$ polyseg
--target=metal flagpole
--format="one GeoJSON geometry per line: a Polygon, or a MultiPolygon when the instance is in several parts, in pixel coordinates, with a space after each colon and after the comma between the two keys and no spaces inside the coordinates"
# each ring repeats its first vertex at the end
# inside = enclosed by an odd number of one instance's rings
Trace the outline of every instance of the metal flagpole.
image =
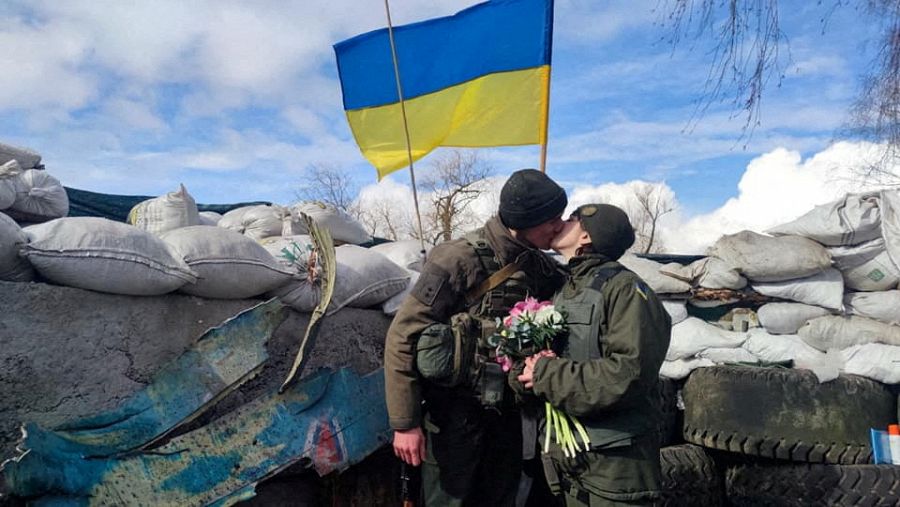
{"type": "Polygon", "coordinates": [[[399,71],[398,61],[393,33],[393,30],[389,5],[389,0],[384,0],[387,18],[388,30],[397,89],[403,122],[405,136],[414,201],[420,236],[420,242],[423,256],[425,251],[424,236],[424,230],[419,209],[419,204],[413,162],[408,124],[399,71]]]}
{"type": "Polygon", "coordinates": [[[544,116],[543,132],[543,137],[541,145],[540,164],[540,170],[542,173],[546,173],[546,163],[549,134],[549,115],[550,93],[550,77],[552,66],[548,66],[547,73],[546,91],[543,114],[544,116]]]}

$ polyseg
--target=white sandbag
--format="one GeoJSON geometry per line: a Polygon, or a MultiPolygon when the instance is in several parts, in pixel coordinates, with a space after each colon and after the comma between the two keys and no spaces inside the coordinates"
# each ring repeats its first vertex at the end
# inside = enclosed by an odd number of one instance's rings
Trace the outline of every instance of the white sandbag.
{"type": "MultiPolygon", "coordinates": [[[[418,240],[404,240],[400,241],[388,242],[371,247],[371,250],[376,251],[384,255],[389,259],[404,268],[414,271],[421,271],[425,256],[422,252],[422,243],[418,240]]],[[[426,244],[425,255],[431,249],[431,245],[426,244]]]]}
{"type": "Polygon", "coordinates": [[[199,225],[199,215],[196,203],[192,196],[188,193],[184,185],[180,185],[179,191],[170,192],[162,196],[144,201],[134,206],[130,211],[127,218],[127,222],[137,227],[157,235],[170,230],[188,226],[199,225]]]}
{"type": "Polygon", "coordinates": [[[844,364],[842,369],[844,373],[863,376],[885,384],[900,384],[900,346],[895,346],[873,343],[851,347],[840,351],[844,364]]]}
{"type": "Polygon", "coordinates": [[[24,257],[20,256],[20,249],[28,242],[28,238],[17,223],[5,214],[0,213],[0,280],[6,281],[25,282],[34,280],[35,275],[30,263],[24,257]]]}
{"type": "Polygon", "coordinates": [[[716,364],[708,359],[700,358],[691,358],[689,359],[667,360],[663,361],[659,374],[662,377],[678,380],[688,377],[691,372],[697,368],[714,366],[716,364]]]}
{"type": "Polygon", "coordinates": [[[773,335],[766,332],[762,329],[755,329],[750,331],[748,340],[742,346],[763,362],[774,362],[793,361],[795,367],[810,370],[816,375],[819,382],[827,382],[838,377],[842,361],[840,354],[836,351],[827,354],[808,345],[797,335],[773,335]]]}
{"type": "Polygon", "coordinates": [[[58,284],[109,293],[132,295],[158,295],[168,293],[196,280],[196,275],[181,258],[156,236],[130,225],[98,217],[67,217],[28,227],[24,231],[31,241],[22,248],[22,253],[42,277],[58,284]]]}
{"type": "Polygon", "coordinates": [[[265,248],[249,237],[224,228],[198,225],[176,229],[163,233],[161,237],[198,275],[198,281],[181,287],[181,292],[206,298],[225,299],[237,299],[254,297],[290,282],[294,277],[292,272],[282,268],[276,260],[265,248]]]}
{"type": "Polygon", "coordinates": [[[290,208],[294,214],[296,222],[293,226],[293,234],[307,234],[305,223],[299,218],[301,213],[308,215],[320,226],[329,230],[336,244],[360,244],[371,241],[371,237],[361,223],[346,212],[331,205],[319,202],[312,201],[296,203],[290,208]]]}
{"type": "Polygon", "coordinates": [[[769,334],[796,334],[799,329],[811,319],[828,315],[832,313],[826,308],[799,303],[783,303],[778,302],[764,304],[757,311],[758,320],[769,334]]]}
{"type": "Polygon", "coordinates": [[[420,273],[416,271],[410,270],[409,271],[410,278],[406,288],[401,291],[387,300],[382,305],[382,310],[386,315],[391,316],[395,315],[403,302],[410,293],[412,289],[418,280],[420,273]]]}
{"type": "Polygon", "coordinates": [[[680,323],[672,326],[671,341],[666,356],[666,360],[685,359],[693,356],[706,349],[714,347],[727,348],[739,347],[747,338],[747,332],[739,332],[727,331],[694,317],[690,317],[680,323]]]}
{"type": "Polygon", "coordinates": [[[222,219],[223,215],[219,213],[211,211],[204,211],[198,213],[198,225],[203,225],[214,226],[218,225],[218,222],[222,219]]]}
{"type": "Polygon", "coordinates": [[[886,250],[884,241],[881,237],[858,245],[829,248],[835,268],[842,272],[845,282],[845,288],[860,291],[882,291],[896,288],[900,280],[900,269],[893,262],[886,250]]]}
{"type": "Polygon", "coordinates": [[[867,241],[880,236],[880,197],[878,191],[861,194],[847,194],[843,198],[827,204],[817,206],[812,210],[791,222],[777,226],[766,231],[769,234],[778,236],[791,235],[800,236],[812,239],[824,245],[834,246],[841,245],[853,245],[867,241]]]}
{"type": "Polygon", "coordinates": [[[847,313],[873,319],[889,324],[900,325],[900,290],[890,290],[892,291],[849,293],[844,296],[844,306],[847,313]]]}
{"type": "Polygon", "coordinates": [[[262,239],[259,243],[273,256],[284,269],[305,276],[309,267],[309,259],[315,247],[314,243],[309,235],[296,235],[285,237],[271,237],[262,239]]]}
{"type": "Polygon", "coordinates": [[[747,285],[747,280],[733,267],[715,257],[705,257],[686,266],[676,263],[669,263],[660,268],[661,273],[674,277],[689,283],[694,287],[698,286],[713,289],[728,289],[739,290],[747,285]]]}
{"type": "Polygon", "coordinates": [[[775,282],[752,282],[752,288],[757,292],[764,295],[841,311],[844,289],[842,274],[835,269],[830,268],[812,276],[798,279],[775,282]]]}
{"type": "Polygon", "coordinates": [[[871,319],[854,315],[846,316],[831,315],[813,319],[798,330],[798,335],[809,345],[819,350],[823,351],[833,348],[842,349],[857,345],[869,343],[882,343],[890,345],[900,345],[900,326],[891,325],[871,319]]]}
{"type": "Polygon", "coordinates": [[[15,212],[15,216],[25,221],[36,222],[41,222],[57,218],[64,217],[68,214],[69,206],[68,196],[64,188],[58,180],[43,170],[31,169],[23,172],[18,178],[17,194],[15,202],[9,209],[15,212]]]}
{"type": "Polygon", "coordinates": [[[885,243],[885,247],[894,265],[900,267],[900,187],[888,190],[882,190],[881,195],[881,233],[885,243]]]}
{"type": "Polygon", "coordinates": [[[651,260],[638,257],[632,254],[625,254],[617,261],[628,269],[636,274],[654,290],[657,294],[672,293],[681,293],[690,291],[691,285],[688,283],[660,272],[662,264],[651,260]]]}
{"type": "Polygon", "coordinates": [[[662,303],[666,311],[670,316],[672,325],[678,324],[688,318],[687,305],[686,301],[679,301],[663,300],[662,303]]]}
{"type": "Polygon", "coordinates": [[[279,205],[257,205],[238,208],[225,213],[222,217],[217,226],[237,232],[259,241],[264,238],[282,235],[283,223],[286,217],[290,217],[290,211],[279,205]]]}
{"type": "Polygon", "coordinates": [[[27,148],[13,146],[8,144],[0,143],[0,165],[12,160],[16,160],[23,169],[42,168],[41,161],[41,155],[34,151],[27,148]]]}
{"type": "Polygon", "coordinates": [[[733,348],[726,348],[713,347],[704,350],[697,354],[697,357],[707,359],[717,364],[746,363],[756,363],[760,360],[747,350],[741,347],[733,348]]]}
{"type": "Polygon", "coordinates": [[[821,245],[812,240],[797,236],[770,237],[746,230],[735,234],[722,236],[707,252],[709,256],[718,257],[728,265],[735,268],[751,281],[780,281],[806,277],[820,272],[831,265],[831,259],[827,250],[821,245]]]}
{"type": "Polygon", "coordinates": [[[19,177],[22,171],[19,163],[15,160],[11,160],[3,164],[0,164],[0,210],[6,209],[12,206],[16,199],[19,177]]]}
{"type": "MultiPolygon", "coordinates": [[[[347,306],[364,308],[380,304],[400,292],[407,287],[410,276],[408,271],[392,262],[380,253],[354,245],[343,245],[334,249],[337,263],[333,296],[326,313],[330,315],[347,306]]],[[[319,302],[321,295],[320,282],[318,278],[306,278],[302,280],[296,280],[270,292],[268,296],[277,296],[286,304],[300,312],[311,312],[319,302]]]]}

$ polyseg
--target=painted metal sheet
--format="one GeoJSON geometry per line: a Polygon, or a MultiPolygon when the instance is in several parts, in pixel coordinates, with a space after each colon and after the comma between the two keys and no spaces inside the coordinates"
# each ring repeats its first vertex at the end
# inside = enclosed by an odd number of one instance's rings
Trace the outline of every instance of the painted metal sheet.
{"type": "Polygon", "coordinates": [[[81,455],[94,457],[111,455],[147,446],[178,427],[194,419],[225,396],[232,392],[257,373],[267,359],[266,343],[287,315],[286,306],[274,299],[246,310],[204,333],[190,349],[160,369],[145,388],[131,396],[117,409],[98,416],[69,423],[54,429],[56,435],[71,442],[81,455]]]}
{"type": "Polygon", "coordinates": [[[77,445],[50,431],[31,427],[23,445],[32,450],[17,462],[9,463],[5,472],[7,486],[14,495],[33,497],[37,504],[58,505],[230,505],[251,495],[255,484],[295,463],[302,462],[313,468],[321,475],[346,468],[362,460],[389,440],[390,432],[385,406],[383,373],[381,369],[362,377],[347,369],[334,372],[322,371],[291,386],[285,392],[266,395],[203,427],[175,438],[161,447],[129,456],[86,459],[77,453],[77,445]]]}

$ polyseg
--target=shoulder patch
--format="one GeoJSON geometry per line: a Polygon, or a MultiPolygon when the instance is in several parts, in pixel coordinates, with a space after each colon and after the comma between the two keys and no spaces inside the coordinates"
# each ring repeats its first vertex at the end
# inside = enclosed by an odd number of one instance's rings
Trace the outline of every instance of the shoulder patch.
{"type": "Polygon", "coordinates": [[[650,290],[648,286],[641,280],[634,280],[634,288],[637,293],[646,301],[648,301],[648,294],[650,290]]]}
{"type": "Polygon", "coordinates": [[[435,270],[426,270],[421,273],[417,282],[411,291],[411,295],[424,304],[428,306],[433,306],[438,296],[445,288],[448,283],[448,275],[439,273],[435,270]]]}

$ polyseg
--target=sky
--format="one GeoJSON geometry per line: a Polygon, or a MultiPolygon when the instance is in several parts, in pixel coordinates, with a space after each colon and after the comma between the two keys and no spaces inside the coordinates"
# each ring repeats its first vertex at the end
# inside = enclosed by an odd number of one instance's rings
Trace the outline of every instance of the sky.
{"type": "MultiPolygon", "coordinates": [[[[212,204],[262,200],[285,204],[295,201],[311,165],[327,165],[348,173],[364,195],[409,194],[409,172],[396,172],[380,183],[354,143],[343,112],[332,44],[386,24],[382,0],[145,0],[6,0],[0,4],[0,68],[4,69],[0,95],[0,142],[27,147],[40,153],[49,172],[67,186],[98,192],[156,196],[185,185],[197,202],[212,204]]],[[[566,187],[573,205],[599,199],[616,202],[638,181],[653,182],[670,194],[678,207],[665,220],[668,250],[696,253],[719,235],[747,228],[763,230],[849,192],[867,188],[849,179],[850,169],[866,158],[874,148],[839,135],[860,87],[860,79],[875,55],[879,23],[850,4],[832,9],[817,2],[781,1],[779,15],[788,46],[781,49],[782,79],[773,76],[764,92],[759,122],[747,137],[745,116],[728,101],[711,103],[702,116],[694,115],[710,70],[711,36],[685,37],[673,46],[665,20],[672,0],[624,1],[556,0],[547,173],[566,187]]],[[[457,0],[391,0],[392,19],[398,25],[451,14],[476,2],[457,0]]],[[[478,156],[492,166],[496,188],[515,169],[538,166],[539,147],[481,149],[478,156]]],[[[427,171],[429,157],[416,165],[427,171]]]]}

